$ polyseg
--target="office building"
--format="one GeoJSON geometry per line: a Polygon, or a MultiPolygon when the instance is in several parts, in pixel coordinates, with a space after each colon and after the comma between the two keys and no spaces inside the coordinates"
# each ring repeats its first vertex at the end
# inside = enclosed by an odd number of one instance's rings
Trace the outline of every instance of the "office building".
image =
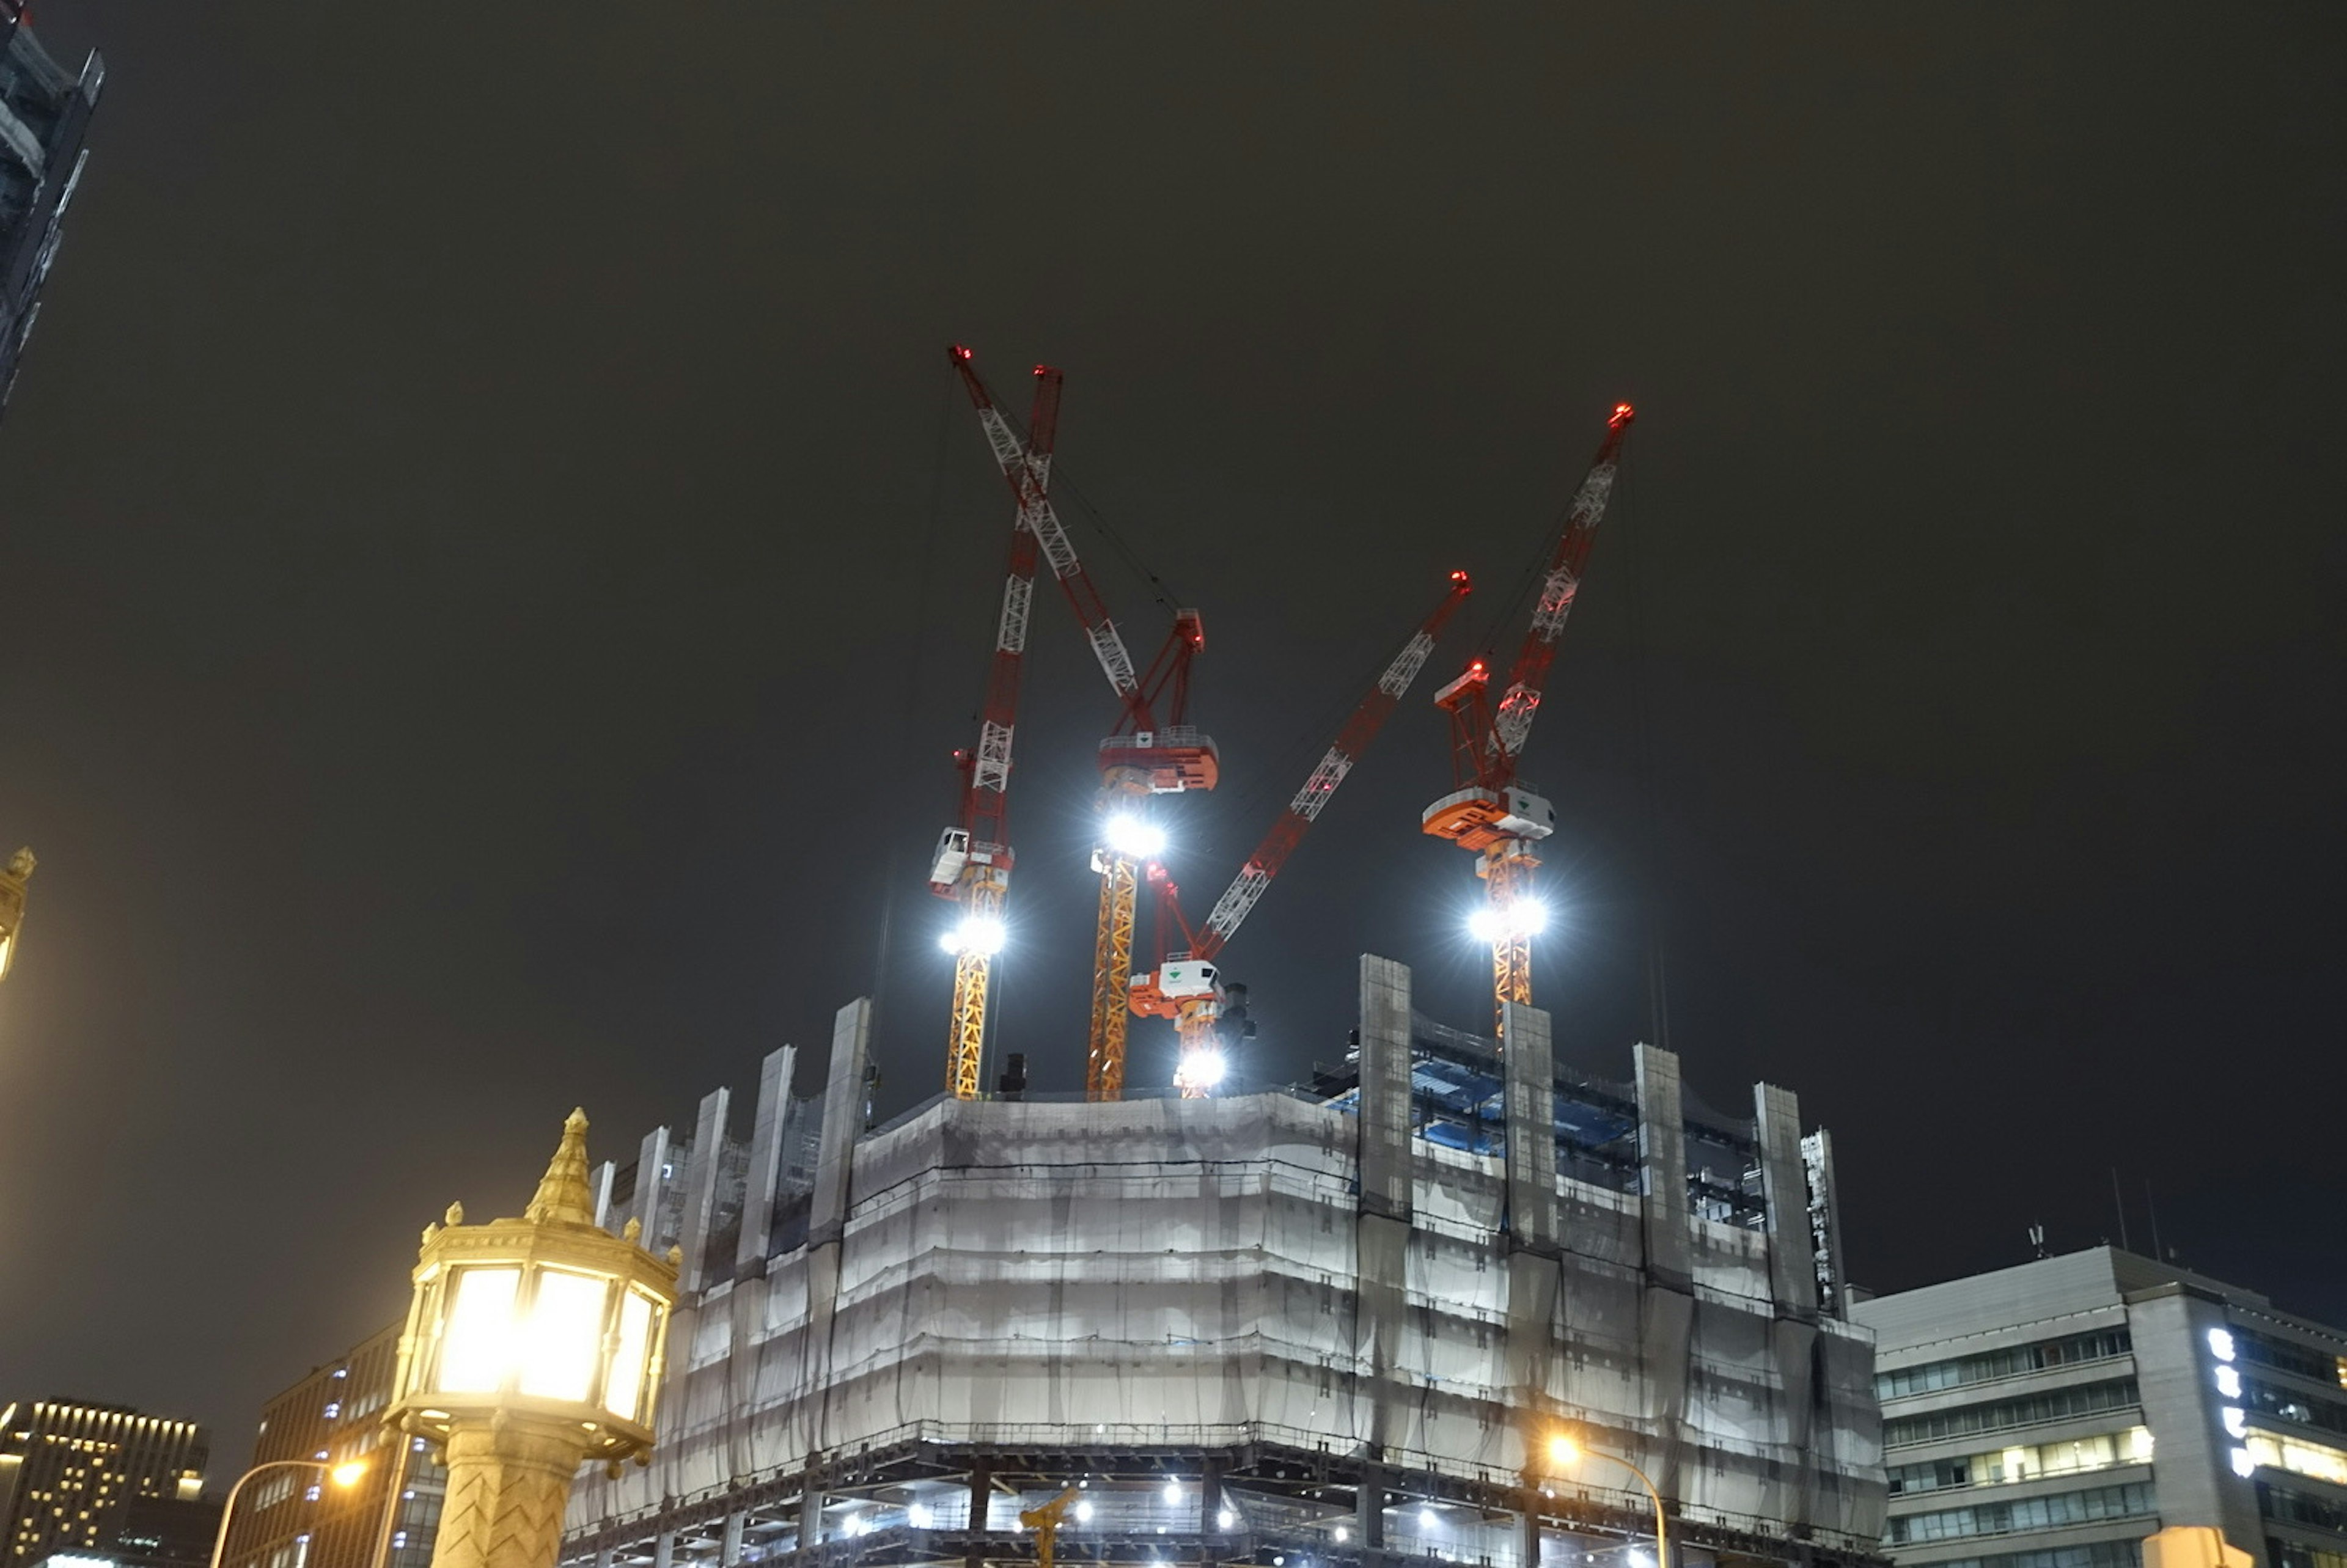
{"type": "Polygon", "coordinates": [[[137,1501],[192,1501],[201,1497],[208,1450],[205,1435],[197,1424],[147,1414],[130,1407],[68,1399],[26,1400],[0,1409],[0,1568],[27,1568],[56,1553],[97,1553],[112,1548],[130,1506],[137,1501]]]}
{"type": "Polygon", "coordinates": [[[1890,1500],[1885,1553],[1915,1568],[2136,1568],[2141,1538],[2166,1525],[2214,1526],[2266,1568],[2347,1568],[2347,1335],[2276,1308],[2262,1296],[2107,1245],[1859,1303],[1851,1317],[1874,1330],[1890,1500]]]}
{"type": "Polygon", "coordinates": [[[77,73],[58,66],[36,39],[21,0],[0,0],[0,407],[4,409],[39,309],[42,289],[58,249],[65,215],[83,168],[85,134],[103,83],[104,68],[98,55],[89,54],[77,73]]]}
{"type": "Polygon", "coordinates": [[[1018,1515],[1079,1488],[1057,1543],[1062,1562],[1490,1564],[1491,1568],[1653,1568],[1653,1512],[1630,1474],[1594,1458],[1553,1472],[1547,1439],[1572,1422],[1590,1447],[1641,1465],[1665,1494],[1681,1565],[1867,1563],[1884,1512],[1869,1344],[1847,1321],[1829,1140],[1802,1131],[1793,1094],[1760,1084],[1742,1115],[1705,1107],[1668,1051],[1638,1048],[1634,1081],[1609,1081],[1553,1061],[1545,1013],[1512,1009],[1505,1050],[1413,1012],[1406,967],[1363,959],[1357,1050],[1307,1087],[1199,1098],[937,1100],[867,1129],[867,1002],[840,1010],[823,1091],[798,1098],[788,1048],[767,1059],[747,1129],[736,1129],[724,1090],[707,1097],[690,1132],[661,1128],[596,1175],[600,1222],[682,1251],[657,1445],[646,1468],[580,1478],[564,1553],[575,1567],[730,1565],[794,1553],[831,1563],[1032,1562],[1018,1515]]]}
{"type": "Polygon", "coordinates": [[[397,1491],[384,1568],[428,1568],[445,1488],[445,1473],[418,1440],[401,1440],[381,1425],[395,1376],[400,1326],[395,1323],[310,1373],[267,1402],[255,1440],[255,1463],[277,1460],[316,1460],[331,1466],[363,1460],[367,1468],[354,1485],[336,1486],[323,1472],[283,1469],[254,1480],[237,1506],[222,1568],[372,1568],[392,1490],[397,1491]]]}

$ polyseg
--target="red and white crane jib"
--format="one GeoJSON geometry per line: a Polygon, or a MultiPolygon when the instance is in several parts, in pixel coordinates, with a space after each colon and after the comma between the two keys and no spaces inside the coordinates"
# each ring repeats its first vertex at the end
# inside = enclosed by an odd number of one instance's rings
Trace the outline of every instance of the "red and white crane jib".
{"type": "Polygon", "coordinates": [[[1510,682],[1494,712],[1486,783],[1497,787],[1509,783],[1542,701],[1544,682],[1557,641],[1571,610],[1617,473],[1619,447],[1635,414],[1629,403],[1618,404],[1609,418],[1607,436],[1573,501],[1532,615],[1526,639],[1510,672],[1510,682]]]}
{"type": "MultiPolygon", "coordinates": [[[[1019,504],[1020,527],[1033,534],[1049,566],[1081,621],[1087,640],[1110,683],[1121,701],[1130,701],[1141,685],[1134,662],[1099,592],[1056,515],[1048,495],[1049,456],[1039,465],[1029,462],[1026,448],[999,411],[973,366],[971,350],[956,344],[949,353],[977,410],[994,455],[1019,504]]],[[[1047,367],[1038,366],[1039,376],[1047,373],[1047,367]]],[[[1051,442],[1042,443],[1047,455],[1051,442]]]]}
{"type": "MultiPolygon", "coordinates": [[[[930,890],[943,897],[962,892],[966,871],[974,860],[1007,875],[1010,860],[1006,817],[1020,676],[1030,625],[1039,539],[1027,522],[1032,497],[1049,475],[1062,377],[1057,370],[1038,365],[1028,442],[1018,449],[1018,470],[1033,482],[1012,487],[1018,502],[976,750],[958,756],[967,775],[960,823],[942,837],[929,874],[930,890]]],[[[990,442],[996,429],[1009,430],[998,414],[988,426],[990,442]]]]}
{"type": "Polygon", "coordinates": [[[1386,668],[1374,687],[1363,698],[1283,815],[1213,907],[1200,930],[1192,957],[1202,959],[1213,958],[1233,936],[1420,672],[1448,621],[1472,588],[1467,573],[1452,572],[1451,588],[1386,668]]]}

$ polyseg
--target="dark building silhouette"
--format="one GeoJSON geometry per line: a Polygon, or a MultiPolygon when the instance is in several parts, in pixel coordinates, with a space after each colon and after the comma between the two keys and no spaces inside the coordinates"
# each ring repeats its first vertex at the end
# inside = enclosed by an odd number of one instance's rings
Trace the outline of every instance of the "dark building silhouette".
{"type": "Polygon", "coordinates": [[[41,290],[58,248],[63,220],[85,159],[84,137],[104,78],[103,61],[92,52],[76,74],[59,66],[40,46],[18,0],[0,0],[0,409],[5,409],[23,350],[38,313],[41,290]]]}

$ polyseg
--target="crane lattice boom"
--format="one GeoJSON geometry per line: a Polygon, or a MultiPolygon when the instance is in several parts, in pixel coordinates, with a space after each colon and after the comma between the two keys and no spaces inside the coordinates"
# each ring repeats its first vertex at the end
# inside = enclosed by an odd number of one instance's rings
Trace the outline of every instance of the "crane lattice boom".
{"type": "Polygon", "coordinates": [[[1375,685],[1364,695],[1286,810],[1208,913],[1192,956],[1202,960],[1214,957],[1234,935],[1420,672],[1445,626],[1472,589],[1466,572],[1452,572],[1450,589],[1385,669],[1375,685]]]}

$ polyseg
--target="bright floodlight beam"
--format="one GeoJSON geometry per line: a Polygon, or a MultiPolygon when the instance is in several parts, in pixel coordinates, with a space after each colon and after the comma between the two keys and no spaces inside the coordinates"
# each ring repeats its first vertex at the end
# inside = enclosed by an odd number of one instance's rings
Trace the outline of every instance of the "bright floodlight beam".
{"type": "Polygon", "coordinates": [[[970,916],[940,935],[939,942],[942,949],[949,955],[958,956],[966,952],[991,956],[1002,949],[1007,938],[1007,931],[1001,919],[985,916],[970,916]]]}
{"type": "Polygon", "coordinates": [[[1468,933],[1478,942],[1491,943],[1512,936],[1537,936],[1547,928],[1551,914],[1546,905],[1536,899],[1517,899],[1503,907],[1484,906],[1471,912],[1467,922],[1468,933]]]}
{"type": "Polygon", "coordinates": [[[1120,855],[1139,860],[1155,859],[1166,847],[1166,836],[1163,829],[1145,818],[1131,813],[1117,813],[1108,817],[1103,827],[1104,840],[1109,847],[1120,855]]]}

